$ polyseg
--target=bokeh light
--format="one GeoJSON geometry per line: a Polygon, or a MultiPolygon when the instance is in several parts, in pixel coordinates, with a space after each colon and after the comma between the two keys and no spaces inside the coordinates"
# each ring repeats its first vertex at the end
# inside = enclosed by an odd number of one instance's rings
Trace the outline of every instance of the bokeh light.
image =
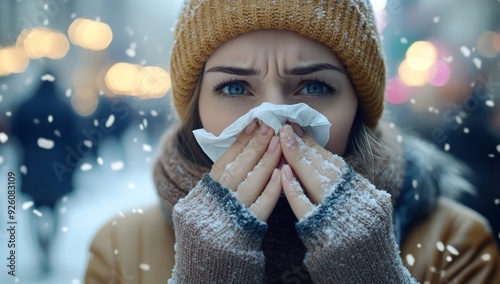
{"type": "Polygon", "coordinates": [[[437,56],[437,51],[433,44],[427,41],[417,41],[411,45],[408,49],[406,53],[406,60],[409,67],[414,70],[426,70],[430,68],[436,60],[437,56]]]}
{"type": "Polygon", "coordinates": [[[4,48],[0,48],[0,76],[4,76],[9,75],[12,73],[20,73],[27,69],[29,63],[29,59],[26,55],[25,50],[16,46],[8,46],[4,48]]]}
{"type": "Polygon", "coordinates": [[[171,83],[169,75],[163,68],[152,66],[143,66],[122,62],[120,62],[113,65],[107,72],[105,76],[105,82],[108,89],[115,94],[122,94],[126,95],[139,96],[143,98],[158,98],[164,96],[171,86],[171,83]]]}
{"type": "Polygon", "coordinates": [[[490,58],[496,57],[498,53],[499,51],[500,53],[500,36],[498,33],[491,31],[485,31],[485,32],[481,34],[476,43],[476,46],[479,53],[485,57],[490,58]]]}
{"type": "Polygon", "coordinates": [[[429,77],[428,82],[429,82],[434,86],[443,86],[447,84],[451,76],[451,70],[447,63],[445,61],[441,60],[437,60],[433,66],[429,75],[429,77]]]}
{"type": "Polygon", "coordinates": [[[139,87],[145,94],[153,98],[157,98],[163,96],[167,92],[171,85],[169,74],[163,69],[159,67],[149,66],[142,68],[138,75],[137,79],[139,87]]]}
{"type": "Polygon", "coordinates": [[[112,31],[109,25],[105,23],[100,22],[82,18],[76,18],[72,23],[68,29],[68,34],[71,42],[74,44],[86,49],[97,50],[102,50],[107,48],[111,42],[113,37],[112,31]]]}
{"type": "Polygon", "coordinates": [[[390,79],[387,85],[387,91],[386,89],[385,99],[389,102],[393,104],[401,104],[406,102],[411,99],[411,95],[412,93],[411,88],[404,84],[398,77],[393,77],[395,78],[390,79]]]}
{"type": "Polygon", "coordinates": [[[402,82],[409,86],[421,86],[426,84],[429,76],[429,71],[428,69],[422,70],[413,68],[413,67],[414,66],[409,64],[408,59],[405,59],[400,65],[398,70],[398,74],[402,82]]]}
{"type": "Polygon", "coordinates": [[[66,36],[60,32],[54,31],[44,27],[37,27],[35,28],[23,30],[16,41],[16,47],[22,47],[29,58],[38,59],[44,57],[52,59],[61,59],[66,55],[69,49],[69,42],[66,36]]]}

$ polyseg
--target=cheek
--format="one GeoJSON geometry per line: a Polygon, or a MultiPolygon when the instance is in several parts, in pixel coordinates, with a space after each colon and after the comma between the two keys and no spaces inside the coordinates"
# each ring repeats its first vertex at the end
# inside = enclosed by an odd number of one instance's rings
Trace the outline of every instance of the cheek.
{"type": "Polygon", "coordinates": [[[328,119],[332,125],[330,128],[330,137],[325,149],[333,153],[343,156],[348,146],[349,139],[349,135],[354,121],[356,109],[345,108],[341,109],[334,110],[329,113],[324,114],[328,119]]]}
{"type": "Polygon", "coordinates": [[[205,130],[217,136],[228,126],[236,120],[240,115],[236,112],[230,111],[228,108],[219,102],[214,98],[207,98],[202,94],[200,94],[200,98],[198,104],[199,113],[202,125],[205,130]]]}

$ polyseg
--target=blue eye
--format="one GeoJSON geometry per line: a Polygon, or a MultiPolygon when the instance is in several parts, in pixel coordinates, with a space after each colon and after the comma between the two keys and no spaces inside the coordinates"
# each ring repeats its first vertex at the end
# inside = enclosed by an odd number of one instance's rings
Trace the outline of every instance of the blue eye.
{"type": "Polygon", "coordinates": [[[300,90],[300,94],[306,95],[310,95],[314,96],[321,95],[330,94],[334,93],[335,89],[327,84],[320,81],[314,81],[307,81],[305,82],[305,86],[300,90]]]}
{"type": "Polygon", "coordinates": [[[247,87],[247,83],[243,81],[233,80],[229,81],[223,82],[213,88],[213,91],[221,94],[227,96],[239,96],[244,95],[248,93],[247,87]]]}

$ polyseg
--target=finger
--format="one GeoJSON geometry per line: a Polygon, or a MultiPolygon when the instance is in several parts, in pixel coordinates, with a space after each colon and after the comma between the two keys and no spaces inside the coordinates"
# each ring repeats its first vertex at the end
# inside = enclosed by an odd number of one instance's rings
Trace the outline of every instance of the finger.
{"type": "Polygon", "coordinates": [[[258,219],[263,221],[267,221],[270,215],[274,209],[279,198],[281,194],[281,186],[279,170],[278,169],[274,169],[270,180],[266,187],[262,193],[254,203],[250,206],[250,210],[254,212],[258,219]]]}
{"type": "Polygon", "coordinates": [[[310,200],[303,190],[300,184],[294,176],[291,167],[286,163],[281,170],[281,178],[283,190],[287,199],[289,204],[298,220],[300,220],[308,213],[314,208],[314,204],[310,200]]]}
{"type": "Polygon", "coordinates": [[[238,185],[236,192],[238,200],[248,207],[253,203],[262,192],[262,190],[266,185],[270,179],[282,156],[279,144],[279,138],[276,134],[272,139],[265,154],[252,171],[249,173],[244,181],[238,185]]]}
{"type": "MultiPolygon", "coordinates": [[[[240,184],[246,179],[249,172],[251,172],[261,159],[266,151],[272,138],[274,135],[274,130],[265,124],[263,122],[253,137],[234,160],[226,163],[222,173],[218,181],[222,184],[231,189],[236,190],[239,184],[240,184]]],[[[221,164],[217,168],[219,171],[224,164],[221,164]]]]}
{"type": "Polygon", "coordinates": [[[285,125],[280,132],[280,142],[282,146],[283,156],[305,188],[308,195],[311,201],[316,204],[320,204],[329,193],[341,174],[341,169],[344,163],[342,159],[322,147],[299,127],[294,127],[297,129],[295,133],[290,125],[285,125]]]}
{"type": "Polygon", "coordinates": [[[210,173],[214,180],[219,181],[221,176],[225,169],[228,164],[232,163],[248,144],[254,135],[259,126],[257,121],[252,121],[240,134],[237,138],[235,142],[223,154],[215,161],[213,165],[210,173]]]}

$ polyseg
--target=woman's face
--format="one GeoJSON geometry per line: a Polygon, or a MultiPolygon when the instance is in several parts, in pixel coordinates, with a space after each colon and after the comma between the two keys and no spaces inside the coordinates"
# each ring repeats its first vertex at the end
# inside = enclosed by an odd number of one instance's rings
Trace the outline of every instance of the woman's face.
{"type": "Polygon", "coordinates": [[[337,56],[324,44],[290,31],[278,30],[258,30],[237,36],[221,45],[209,58],[205,66],[198,103],[200,117],[203,127],[209,132],[218,135],[228,126],[251,109],[265,102],[277,104],[290,104],[305,103],[326,116],[332,125],[330,129],[330,138],[325,148],[333,153],[343,155],[347,147],[350,130],[354,120],[357,108],[357,98],[350,80],[337,56]]]}

